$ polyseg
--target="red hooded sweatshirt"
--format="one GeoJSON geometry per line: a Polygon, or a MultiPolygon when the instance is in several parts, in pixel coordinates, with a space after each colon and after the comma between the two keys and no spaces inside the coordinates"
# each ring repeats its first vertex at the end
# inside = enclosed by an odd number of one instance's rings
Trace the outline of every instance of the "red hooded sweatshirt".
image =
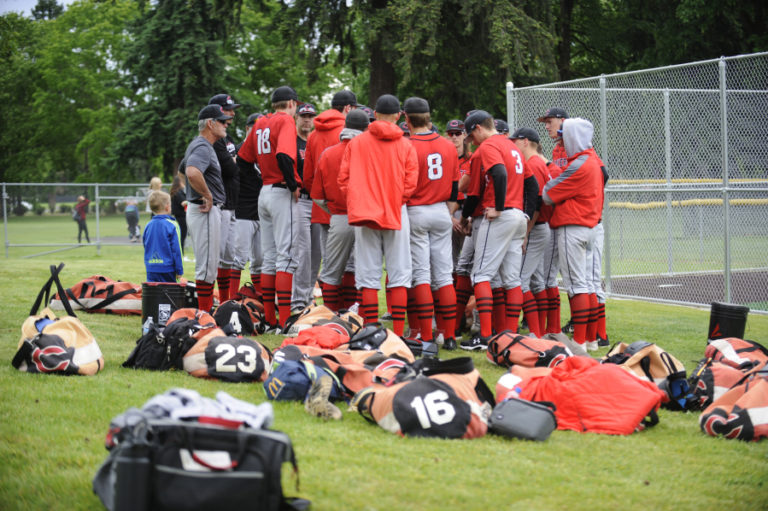
{"type": "Polygon", "coordinates": [[[349,142],[343,158],[338,179],[340,192],[347,196],[347,211],[349,224],[384,230],[399,230],[401,226],[401,207],[412,195],[417,185],[419,168],[416,152],[409,140],[403,138],[403,131],[394,123],[377,120],[370,124],[368,130],[349,142]]]}
{"type": "MultiPolygon", "coordinates": [[[[339,136],[345,124],[345,116],[337,110],[329,109],[318,115],[314,120],[315,129],[309,135],[307,142],[303,171],[304,176],[303,180],[305,189],[311,192],[319,158],[325,149],[339,143],[339,136]]],[[[331,216],[317,206],[313,204],[311,222],[316,223],[328,224],[331,216]]]]}

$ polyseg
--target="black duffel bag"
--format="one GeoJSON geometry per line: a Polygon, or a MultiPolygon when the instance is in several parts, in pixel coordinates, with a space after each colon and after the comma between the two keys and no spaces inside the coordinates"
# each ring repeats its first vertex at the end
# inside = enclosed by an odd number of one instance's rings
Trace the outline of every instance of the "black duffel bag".
{"type": "Polygon", "coordinates": [[[114,433],[114,445],[107,460],[99,469],[93,482],[94,491],[109,510],[160,510],[209,511],[213,509],[262,510],[307,509],[310,502],[300,499],[286,499],[282,493],[281,470],[283,462],[290,462],[297,474],[296,460],[289,437],[281,432],[267,429],[241,428],[235,429],[223,426],[167,419],[141,419],[136,423],[114,433]]]}

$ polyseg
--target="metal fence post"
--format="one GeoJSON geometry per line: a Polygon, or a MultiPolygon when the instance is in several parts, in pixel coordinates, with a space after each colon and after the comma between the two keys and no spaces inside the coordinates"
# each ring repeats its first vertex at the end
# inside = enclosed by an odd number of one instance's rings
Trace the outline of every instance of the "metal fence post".
{"type": "Polygon", "coordinates": [[[100,184],[96,183],[95,188],[95,195],[96,205],[95,209],[96,213],[96,237],[97,255],[100,255],[100,248],[101,244],[100,239],[100,190],[99,185],[100,184]]]}
{"type": "Polygon", "coordinates": [[[671,134],[670,105],[669,101],[670,97],[669,90],[665,89],[663,92],[664,116],[665,155],[666,179],[667,193],[666,191],[667,225],[667,248],[668,270],[670,274],[673,272],[673,263],[672,218],[672,199],[671,186],[672,182],[671,145],[671,134]]]}
{"type": "Polygon", "coordinates": [[[9,256],[9,244],[7,218],[7,199],[6,184],[7,183],[3,182],[2,187],[2,197],[3,219],[4,228],[5,244],[5,255],[7,259],[9,256]]]}
{"type": "Polygon", "coordinates": [[[725,269],[724,273],[725,281],[725,299],[729,304],[731,300],[731,251],[730,228],[729,187],[728,132],[726,78],[726,61],[722,56],[718,64],[719,70],[721,130],[723,181],[724,221],[725,259],[725,269]]]}
{"type": "Polygon", "coordinates": [[[514,130],[517,125],[516,122],[516,109],[514,94],[514,86],[512,81],[506,83],[507,110],[507,121],[511,129],[514,130]]]}
{"type": "MultiPolygon", "coordinates": [[[[609,201],[605,199],[606,195],[604,192],[604,200],[602,216],[604,237],[603,244],[604,257],[602,259],[604,263],[605,271],[605,284],[607,293],[611,294],[611,271],[610,214],[609,201]]],[[[610,173],[610,166],[608,162],[607,121],[606,77],[602,74],[599,80],[600,96],[600,154],[610,173]]]]}

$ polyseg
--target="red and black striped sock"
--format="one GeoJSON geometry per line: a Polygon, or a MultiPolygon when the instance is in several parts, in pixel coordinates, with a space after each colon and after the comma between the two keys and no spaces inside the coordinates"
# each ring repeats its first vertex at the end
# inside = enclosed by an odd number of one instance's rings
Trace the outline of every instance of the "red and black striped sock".
{"type": "Polygon", "coordinates": [[[522,306],[528,325],[530,331],[535,337],[540,338],[542,334],[539,328],[539,312],[536,297],[529,291],[522,294],[522,306]]]}
{"type": "Polygon", "coordinates": [[[278,304],[279,323],[282,328],[290,315],[290,310],[292,291],[293,274],[286,272],[282,272],[278,271],[276,275],[275,288],[278,304]]]}
{"type": "Polygon", "coordinates": [[[606,327],[606,312],[605,303],[598,303],[598,318],[597,325],[598,323],[597,331],[598,335],[603,339],[608,340],[608,337],[606,327]]]}
{"type": "Polygon", "coordinates": [[[492,313],[494,305],[493,294],[489,282],[485,281],[474,284],[474,291],[476,302],[476,306],[479,316],[481,329],[480,334],[484,337],[490,337],[492,334],[492,313]]]}
{"type": "Polygon", "coordinates": [[[214,284],[199,280],[196,280],[196,289],[198,300],[198,309],[203,311],[210,312],[213,306],[213,292],[214,284]]]}
{"type": "Polygon", "coordinates": [[[355,276],[354,272],[345,272],[342,277],[340,296],[340,307],[346,309],[350,308],[355,302],[361,303],[361,299],[358,291],[356,288],[355,276]]]}
{"type": "Polygon", "coordinates": [[[579,344],[583,344],[587,339],[587,328],[590,310],[589,297],[588,293],[582,293],[569,298],[570,305],[574,331],[573,334],[573,340],[579,344]]]}
{"type": "Polygon", "coordinates": [[[261,275],[261,284],[263,296],[264,316],[266,321],[273,326],[277,325],[276,309],[275,304],[275,296],[276,292],[275,285],[277,276],[263,273],[261,275]]]}
{"type": "Polygon", "coordinates": [[[438,331],[444,332],[445,337],[454,337],[457,317],[456,314],[456,297],[455,290],[453,285],[446,285],[437,290],[439,301],[436,307],[436,314],[438,326],[438,331]]]}
{"type": "Polygon", "coordinates": [[[414,304],[414,310],[416,314],[421,334],[422,341],[432,341],[432,328],[433,308],[432,293],[429,284],[421,284],[413,288],[414,304]]]}
{"type": "Polygon", "coordinates": [[[549,301],[546,290],[534,294],[534,299],[535,297],[538,312],[539,324],[539,334],[544,335],[547,331],[546,324],[548,315],[549,307],[549,301]]]}
{"type": "Polygon", "coordinates": [[[321,283],[322,291],[323,304],[334,312],[338,312],[340,307],[341,299],[340,295],[341,289],[339,286],[327,283],[321,283]]]}
{"type": "Polygon", "coordinates": [[[598,319],[599,312],[598,309],[598,301],[597,297],[595,293],[589,293],[590,306],[590,310],[587,328],[587,341],[594,341],[597,339],[598,319]]]}
{"type": "Polygon", "coordinates": [[[262,287],[261,282],[261,273],[252,273],[250,274],[251,280],[251,282],[256,292],[263,295],[262,287]]]}
{"type": "Polygon", "coordinates": [[[456,319],[457,325],[461,323],[461,319],[465,314],[466,306],[473,292],[473,288],[469,276],[462,275],[458,275],[457,278],[455,296],[456,294],[456,319]]]}
{"type": "Polygon", "coordinates": [[[518,286],[514,288],[505,290],[505,329],[509,330],[514,333],[516,333],[519,325],[519,321],[523,300],[523,295],[521,287],[518,286]]]}
{"type": "Polygon", "coordinates": [[[222,303],[229,299],[230,279],[230,268],[225,268],[219,267],[217,273],[217,280],[219,296],[219,302],[222,303]]]}
{"type": "Polygon", "coordinates": [[[241,270],[232,268],[234,269],[230,269],[230,280],[229,295],[229,299],[236,299],[240,288],[241,270]]]}
{"type": "Polygon", "coordinates": [[[378,290],[370,288],[361,288],[361,300],[359,308],[359,314],[363,317],[365,324],[374,323],[378,320],[378,290]]]}
{"type": "Polygon", "coordinates": [[[549,299],[549,306],[547,314],[547,333],[559,333],[562,331],[561,320],[560,318],[561,314],[560,293],[558,287],[547,288],[546,292],[549,299]]]}
{"type": "Polygon", "coordinates": [[[492,288],[493,310],[492,322],[493,328],[497,334],[506,329],[506,313],[505,292],[503,288],[492,288]]]}
{"type": "MultiPolygon", "coordinates": [[[[390,293],[393,322],[393,330],[397,336],[402,336],[404,332],[406,310],[407,306],[407,288],[401,286],[390,288],[390,293]]],[[[378,308],[376,312],[378,313],[378,308]]]]}

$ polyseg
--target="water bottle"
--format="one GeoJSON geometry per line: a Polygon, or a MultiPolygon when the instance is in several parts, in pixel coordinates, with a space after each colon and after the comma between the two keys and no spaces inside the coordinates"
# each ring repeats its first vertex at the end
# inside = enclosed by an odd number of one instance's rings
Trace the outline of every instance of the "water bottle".
{"type": "Polygon", "coordinates": [[[151,326],[153,322],[153,318],[152,316],[148,316],[142,327],[142,335],[146,335],[148,333],[151,326]]]}

